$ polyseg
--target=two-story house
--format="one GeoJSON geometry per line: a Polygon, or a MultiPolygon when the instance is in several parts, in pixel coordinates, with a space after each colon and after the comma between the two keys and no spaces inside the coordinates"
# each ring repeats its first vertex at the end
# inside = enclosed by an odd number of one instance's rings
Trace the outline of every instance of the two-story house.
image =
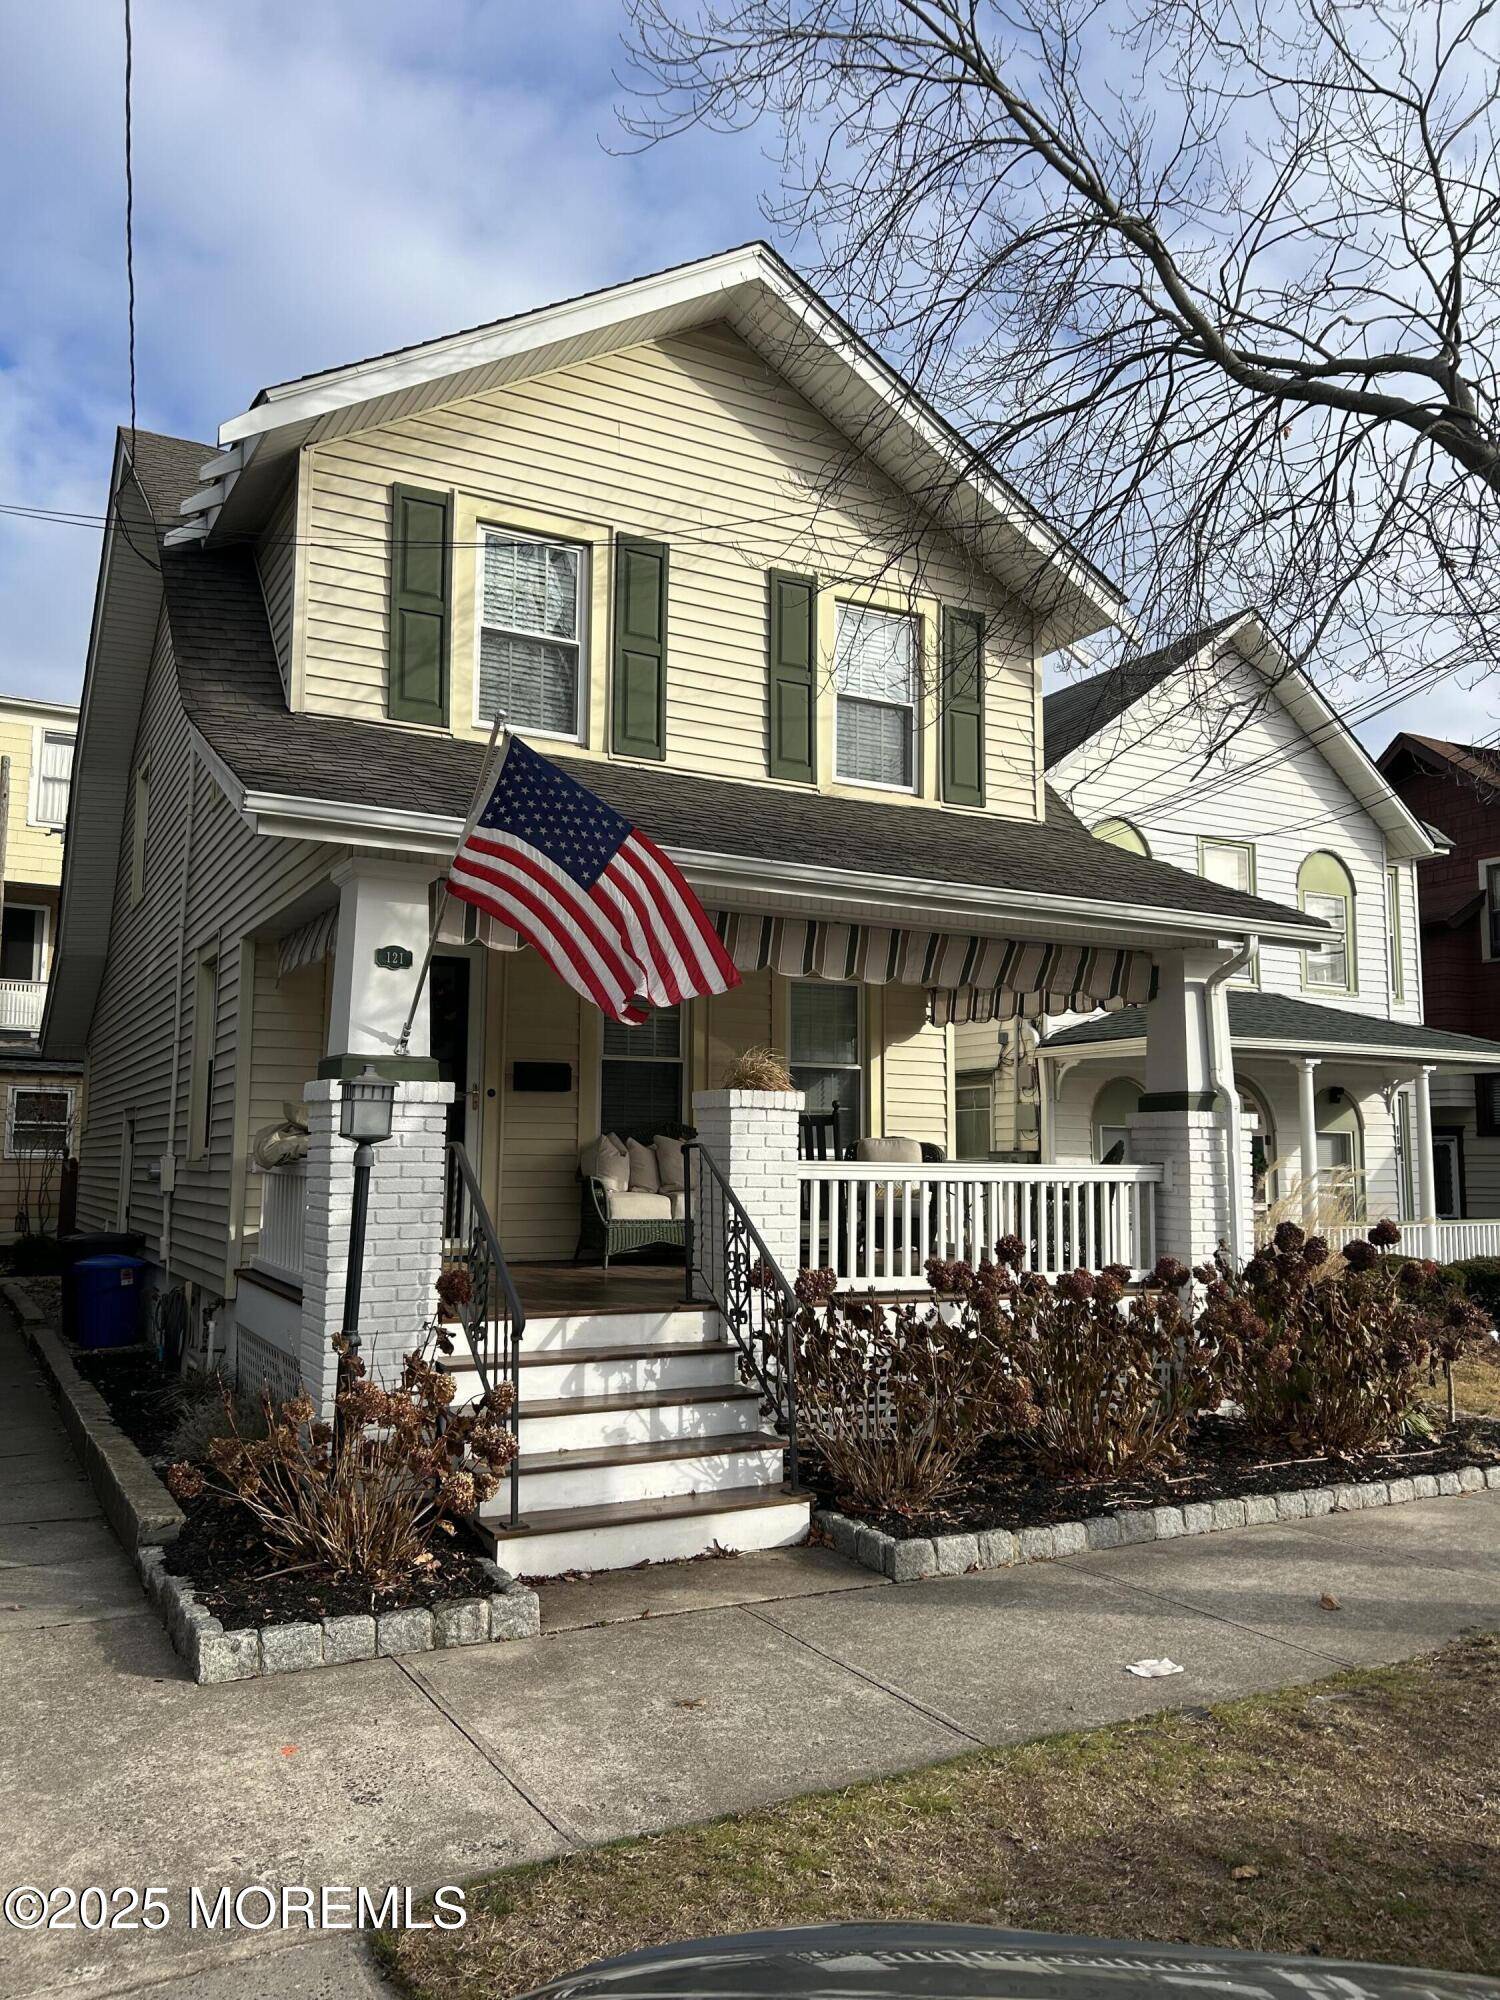
{"type": "Polygon", "coordinates": [[[1228,1227],[1229,1128],[1216,1095],[1232,1077],[1210,993],[1241,947],[1331,949],[1342,966],[1369,949],[1316,884],[1272,902],[1249,880],[1096,840],[1049,788],[1042,758],[1042,658],[1116,622],[1122,598],[766,247],[754,245],[584,297],[268,388],[220,426],[217,446],[122,433],[113,465],[62,901],[62,976],[49,998],[45,1045],[89,1050],[79,1219],[143,1232],[161,1284],[182,1288],[196,1351],[231,1356],[242,1377],[330,1395],[349,1232],[350,1147],[337,1136],[342,1082],[371,1065],[395,1084],[394,1140],[376,1151],[362,1329],[375,1365],[409,1344],[430,1312],[459,1153],[511,1268],[527,1328],[517,1351],[522,1469],[500,1559],[528,1572],[789,1539],[807,1520],[728,1343],[745,1321],[722,1288],[749,1267],[743,1217],[775,1264],[832,1263],[846,1281],[911,1288],[929,1250],[974,1253],[1014,1226],[1040,1266],[1200,1254],[1228,1227]],[[409,1046],[397,1049],[443,878],[498,715],[642,828],[674,858],[722,930],[742,983],[629,1031],[608,1026],[510,935],[451,906],[409,1046]],[[1140,1006],[1149,1050],[1129,1163],[959,1166],[958,1023],[1140,1006]],[[696,1204],[695,1258],[713,1303],[674,1311],[676,1292],[629,1294],[567,1270],[580,1236],[580,1161],[604,1133],[650,1139],[692,1122],[720,1161],[714,1202],[696,1204]],[[798,1159],[798,1124],[768,1099],[752,1144],[736,1135],[746,1106],[715,1088],[750,1045],[781,1049],[809,1106],[838,1107],[837,1159],[798,1159]],[[293,1106],[310,1128],[304,1157],[269,1165],[255,1138],[293,1106]]]}
{"type": "Polygon", "coordinates": [[[0,696],[0,1013],[0,1108],[4,1117],[4,1141],[0,1156],[0,1237],[25,1229],[54,1229],[58,1222],[61,1162],[70,1149],[78,1114],[81,1079],[75,1050],[54,1061],[42,1058],[37,1041],[55,949],[59,889],[78,713],[75,706],[16,696],[0,696]]]}
{"type": "MultiPolygon", "coordinates": [[[[1423,999],[1426,1015],[1434,1025],[1475,1035],[1491,1035],[1500,1021],[1500,756],[1490,744],[1469,745],[1404,732],[1393,738],[1378,760],[1380,770],[1413,814],[1442,831],[1434,836],[1436,852],[1418,866],[1423,999]]],[[[1434,1083],[1434,1125],[1438,1213],[1446,1217],[1479,1218],[1500,1215],[1500,1078],[1483,1069],[1473,1073],[1444,1072],[1434,1083]]],[[[1500,1254],[1499,1232],[1484,1254],[1500,1254]]]]}
{"type": "MultiPolygon", "coordinates": [[[[1453,1216],[1433,1109],[1474,1052],[1493,1088],[1500,1083],[1493,1052],[1454,1029],[1485,1026],[1478,1019],[1423,1018],[1423,928],[1418,918],[1417,871],[1441,865],[1442,840],[1391,784],[1304,673],[1287,662],[1254,614],[1242,613],[1113,670],[1060,687],[1043,704],[1047,778],[1101,842],[1317,916],[1337,940],[1316,953],[1262,940],[1233,967],[1225,994],[1240,1112],[1254,1154],[1254,1203],[1262,1215],[1305,1205],[1325,1228],[1388,1215],[1406,1219],[1453,1216]]],[[[1129,1007],[1084,1022],[1052,1023],[1035,1054],[1040,1153],[1052,1161],[1129,1159],[1133,1140],[1128,1126],[1144,1088],[1145,1016],[1129,1007]]],[[[976,1030],[963,1031],[959,1073],[978,1081],[987,1057],[976,1030]]],[[[997,1089],[1017,1094],[1018,1065],[997,1070],[997,1089]]],[[[1466,1255],[1476,1244],[1448,1231],[1443,1254],[1466,1255]]],[[[1025,1101],[1009,1117],[1025,1129],[1025,1101]]]]}

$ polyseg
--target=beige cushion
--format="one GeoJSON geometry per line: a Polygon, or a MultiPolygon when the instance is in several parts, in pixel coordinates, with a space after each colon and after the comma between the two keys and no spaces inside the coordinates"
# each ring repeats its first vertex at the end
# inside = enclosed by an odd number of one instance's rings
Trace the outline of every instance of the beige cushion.
{"type": "Polygon", "coordinates": [[[607,1198],[608,1212],[610,1221],[635,1221],[672,1219],[672,1197],[656,1192],[633,1190],[611,1191],[607,1198]]]}
{"type": "Polygon", "coordinates": [[[857,1141],[856,1160],[863,1163],[894,1164],[922,1164],[921,1144],[918,1140],[897,1136],[880,1138],[865,1138],[857,1141]]]}
{"type": "Polygon", "coordinates": [[[659,1184],[662,1191],[675,1192],[682,1190],[684,1186],[683,1141],[658,1134],[653,1141],[658,1168],[659,1184]]]}
{"type": "Polygon", "coordinates": [[[607,1189],[623,1191],[629,1186],[629,1160],[625,1149],[612,1134],[606,1134],[581,1151],[580,1170],[585,1177],[598,1179],[607,1189]]]}
{"type": "Polygon", "coordinates": [[[684,1219],[685,1213],[685,1190],[676,1190],[671,1192],[668,1197],[671,1204],[671,1212],[673,1219],[680,1220],[684,1219]]]}
{"type": "Polygon", "coordinates": [[[629,1159],[628,1185],[632,1192],[659,1192],[660,1184],[656,1153],[653,1147],[630,1137],[626,1142],[629,1159]]]}

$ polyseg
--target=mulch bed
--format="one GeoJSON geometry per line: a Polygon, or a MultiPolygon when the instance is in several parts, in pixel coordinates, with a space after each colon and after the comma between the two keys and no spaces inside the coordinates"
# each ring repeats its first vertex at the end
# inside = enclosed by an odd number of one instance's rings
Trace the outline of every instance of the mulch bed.
{"type": "Polygon", "coordinates": [[[190,1506],[185,1526],[167,1552],[167,1569],[191,1582],[200,1601],[229,1629],[344,1615],[429,1607],[446,1600],[490,1596],[497,1586],[478,1566],[484,1547],[461,1526],[452,1538],[440,1533],[434,1538],[434,1566],[394,1590],[373,1592],[361,1583],[334,1579],[309,1568],[290,1568],[284,1554],[269,1549],[252,1515],[238,1505],[206,1497],[190,1506]]]}
{"type": "Polygon", "coordinates": [[[1064,1480],[1038,1472],[1033,1462],[1016,1448],[997,1441],[977,1464],[969,1486],[939,1509],[915,1518],[873,1512],[841,1497],[816,1461],[804,1462],[803,1483],[815,1490],[821,1504],[865,1521],[900,1539],[996,1528],[1015,1530],[1074,1521],[1117,1510],[1262,1495],[1351,1482],[1385,1480],[1454,1471],[1466,1465],[1500,1462],[1500,1419],[1464,1418],[1435,1438],[1394,1451],[1364,1455],[1356,1460],[1287,1454],[1269,1458],[1232,1419],[1205,1416],[1195,1427],[1184,1461],[1161,1472],[1111,1480],[1064,1480]]]}
{"type": "Polygon", "coordinates": [[[72,1357],[79,1374],[99,1390],[116,1423],[147,1458],[161,1463],[167,1444],[183,1413],[181,1376],[164,1368],[151,1348],[132,1347],[123,1349],[72,1349],[72,1357]]]}

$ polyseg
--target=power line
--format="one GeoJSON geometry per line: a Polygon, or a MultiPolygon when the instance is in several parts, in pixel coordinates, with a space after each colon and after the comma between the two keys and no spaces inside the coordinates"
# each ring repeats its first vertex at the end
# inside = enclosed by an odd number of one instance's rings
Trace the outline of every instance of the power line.
{"type": "Polygon", "coordinates": [[[133,34],[131,0],[123,0],[124,40],[124,109],[125,255],[127,286],[127,314],[131,458],[135,463],[137,422],[136,334],[135,318],[136,302],[133,251],[134,184],[133,179],[133,34]]]}

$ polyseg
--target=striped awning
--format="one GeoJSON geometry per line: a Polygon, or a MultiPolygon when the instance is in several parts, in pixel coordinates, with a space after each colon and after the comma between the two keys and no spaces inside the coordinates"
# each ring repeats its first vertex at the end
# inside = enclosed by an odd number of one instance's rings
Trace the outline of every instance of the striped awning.
{"type": "Polygon", "coordinates": [[[332,952],[337,932],[339,909],[335,903],[282,936],[278,943],[278,981],[298,970],[322,960],[332,952]]]}
{"type": "Polygon", "coordinates": [[[719,912],[713,921],[736,966],[743,972],[768,968],[788,976],[916,985],[928,988],[930,1018],[939,1025],[1114,1008],[1147,1002],[1155,990],[1155,969],[1150,954],[1128,950],[944,932],[719,912]]]}

